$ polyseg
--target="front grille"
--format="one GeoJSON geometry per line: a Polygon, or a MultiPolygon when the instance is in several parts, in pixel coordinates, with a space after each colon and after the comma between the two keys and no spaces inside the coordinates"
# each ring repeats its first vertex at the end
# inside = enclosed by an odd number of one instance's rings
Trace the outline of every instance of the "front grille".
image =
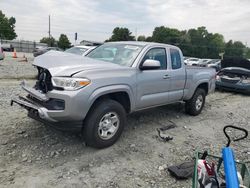
{"type": "Polygon", "coordinates": [[[38,72],[37,81],[35,87],[35,89],[42,91],[43,93],[47,93],[47,92],[52,90],[53,88],[53,86],[51,80],[51,75],[47,69],[42,68],[38,67],[38,72]]]}

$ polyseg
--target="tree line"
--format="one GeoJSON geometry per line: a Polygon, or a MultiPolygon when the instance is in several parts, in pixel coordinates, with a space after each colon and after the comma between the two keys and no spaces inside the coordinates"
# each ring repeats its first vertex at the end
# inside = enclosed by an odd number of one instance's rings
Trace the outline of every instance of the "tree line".
{"type": "MultiPolygon", "coordinates": [[[[220,58],[218,54],[224,54],[224,57],[231,57],[250,58],[250,49],[241,42],[237,41],[230,40],[226,43],[223,35],[218,33],[211,33],[203,26],[195,29],[183,30],[179,30],[174,28],[170,28],[165,26],[158,26],[160,27],[155,27],[152,33],[152,36],[146,36],[142,35],[135,38],[129,30],[128,28],[119,27],[113,28],[112,36],[105,41],[133,41],[133,40],[164,43],[179,46],[185,56],[203,58],[220,58]]],[[[7,18],[0,9],[0,39],[4,39],[11,40],[15,39],[17,35],[15,31],[15,27],[16,19],[13,17],[7,18]]],[[[48,44],[48,46],[57,46],[63,49],[70,48],[71,44],[68,38],[65,34],[61,34],[58,41],[54,38],[52,36],[48,37],[43,37],[40,42],[48,44]]]]}
{"type": "Polygon", "coordinates": [[[60,48],[64,50],[71,47],[71,44],[66,34],[61,34],[58,40],[58,41],[53,37],[52,36],[48,37],[43,37],[40,41],[40,43],[45,43],[50,47],[55,47],[55,46],[60,48]]]}
{"type": "Polygon", "coordinates": [[[15,25],[16,21],[14,17],[7,18],[0,9],[0,39],[12,40],[16,38],[17,36],[17,34],[15,32],[15,25]]]}
{"type": "Polygon", "coordinates": [[[224,54],[224,57],[233,57],[250,58],[250,49],[241,42],[237,41],[230,40],[226,43],[223,35],[218,33],[211,33],[203,26],[196,29],[180,30],[163,26],[155,27],[152,36],[147,36],[141,35],[136,38],[132,34],[128,28],[117,27],[113,29],[112,36],[105,41],[125,41],[132,40],[152,42],[164,43],[179,46],[185,56],[203,58],[220,58],[220,54],[224,54]]]}

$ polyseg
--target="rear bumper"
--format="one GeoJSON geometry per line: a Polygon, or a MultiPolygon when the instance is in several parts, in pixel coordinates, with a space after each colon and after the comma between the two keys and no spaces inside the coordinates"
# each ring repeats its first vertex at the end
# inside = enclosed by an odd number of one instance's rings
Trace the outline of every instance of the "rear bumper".
{"type": "Polygon", "coordinates": [[[250,94],[250,84],[249,86],[237,84],[226,83],[224,82],[216,81],[216,88],[218,89],[222,89],[227,91],[231,91],[243,93],[250,94]]]}

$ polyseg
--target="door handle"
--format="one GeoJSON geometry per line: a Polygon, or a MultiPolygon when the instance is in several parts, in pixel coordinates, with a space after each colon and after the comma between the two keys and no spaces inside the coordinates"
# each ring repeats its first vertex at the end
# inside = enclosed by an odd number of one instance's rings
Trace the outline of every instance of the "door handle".
{"type": "Polygon", "coordinates": [[[170,79],[170,76],[169,75],[165,75],[164,74],[163,79],[170,79]]]}

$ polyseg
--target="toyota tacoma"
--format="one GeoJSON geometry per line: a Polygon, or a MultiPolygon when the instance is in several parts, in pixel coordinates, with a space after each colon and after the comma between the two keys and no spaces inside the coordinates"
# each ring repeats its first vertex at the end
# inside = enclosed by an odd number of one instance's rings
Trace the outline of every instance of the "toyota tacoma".
{"type": "Polygon", "coordinates": [[[165,44],[141,42],[132,42],[111,42],[103,44],[92,51],[84,57],[57,51],[51,51],[34,59],[33,65],[37,67],[38,71],[37,81],[34,87],[30,87],[23,81],[22,88],[27,92],[27,96],[19,96],[12,99],[11,104],[15,103],[26,109],[29,117],[64,130],[69,130],[81,131],[87,145],[98,148],[102,148],[110,146],[115,143],[120,136],[126,123],[126,118],[127,114],[145,109],[177,102],[184,101],[186,112],[191,115],[197,115],[202,111],[205,101],[206,95],[213,91],[215,87],[215,70],[211,68],[189,67],[184,65],[182,52],[178,47],[165,44]]]}

